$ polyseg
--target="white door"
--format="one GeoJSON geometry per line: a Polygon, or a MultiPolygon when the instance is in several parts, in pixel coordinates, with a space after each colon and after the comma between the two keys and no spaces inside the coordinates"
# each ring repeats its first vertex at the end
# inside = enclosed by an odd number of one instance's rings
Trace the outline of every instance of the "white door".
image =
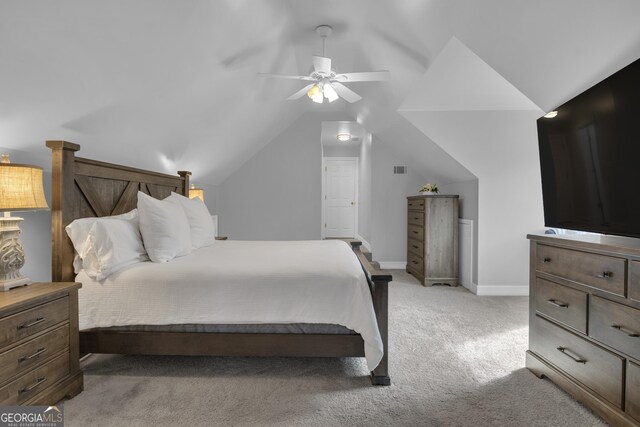
{"type": "Polygon", "coordinates": [[[357,196],[356,191],[356,159],[337,159],[325,158],[325,179],[324,216],[325,222],[324,237],[355,238],[356,204],[356,200],[357,196]]]}

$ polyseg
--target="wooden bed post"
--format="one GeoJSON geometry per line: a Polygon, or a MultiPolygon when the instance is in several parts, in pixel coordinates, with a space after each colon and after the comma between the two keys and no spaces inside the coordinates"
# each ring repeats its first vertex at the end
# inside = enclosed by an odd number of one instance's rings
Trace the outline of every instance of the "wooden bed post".
{"type": "Polygon", "coordinates": [[[362,266],[370,286],[372,294],[373,303],[379,330],[383,344],[383,349],[384,353],[379,365],[371,372],[371,380],[373,385],[382,385],[387,386],[391,384],[388,369],[388,285],[392,280],[392,276],[386,271],[376,269],[364,255],[360,249],[362,242],[355,240],[349,241],[353,250],[356,254],[362,266]]]}
{"type": "Polygon", "coordinates": [[[191,172],[189,171],[177,171],[178,175],[182,178],[184,182],[183,187],[183,194],[185,197],[189,197],[189,184],[191,172]]]}
{"type": "Polygon", "coordinates": [[[73,260],[73,249],[72,244],[65,231],[66,226],[75,219],[74,212],[74,170],[75,152],[81,150],[79,145],[65,141],[46,141],[46,146],[52,150],[52,193],[51,197],[52,231],[52,282],[74,281],[73,260]]]}

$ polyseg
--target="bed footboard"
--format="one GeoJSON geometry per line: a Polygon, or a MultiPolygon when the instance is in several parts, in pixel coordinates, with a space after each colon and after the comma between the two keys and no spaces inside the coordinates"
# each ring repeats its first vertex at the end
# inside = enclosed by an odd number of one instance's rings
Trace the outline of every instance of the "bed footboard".
{"type": "Polygon", "coordinates": [[[379,330],[383,343],[384,355],[378,366],[371,372],[371,380],[373,385],[383,385],[387,386],[391,384],[388,368],[388,285],[392,280],[392,276],[387,271],[378,269],[372,265],[361,251],[361,242],[356,240],[349,241],[361,264],[367,278],[372,294],[373,302],[379,330]]]}

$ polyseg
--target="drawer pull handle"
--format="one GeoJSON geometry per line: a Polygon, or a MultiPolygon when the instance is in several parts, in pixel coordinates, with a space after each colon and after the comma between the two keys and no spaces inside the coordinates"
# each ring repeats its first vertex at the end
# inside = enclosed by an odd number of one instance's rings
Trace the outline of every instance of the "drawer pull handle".
{"type": "Polygon", "coordinates": [[[18,359],[18,362],[21,363],[32,359],[37,357],[46,352],[46,347],[42,347],[38,349],[35,352],[30,355],[26,356],[23,356],[18,359]]]}
{"type": "Polygon", "coordinates": [[[577,363],[587,364],[587,360],[580,357],[572,353],[571,351],[564,347],[558,347],[557,350],[559,351],[563,354],[570,358],[577,363]]]}
{"type": "Polygon", "coordinates": [[[26,323],[18,326],[18,330],[23,329],[25,329],[43,322],[45,321],[45,317],[37,317],[36,320],[29,322],[26,323]]]}
{"type": "Polygon", "coordinates": [[[20,390],[19,389],[19,393],[25,393],[29,392],[37,387],[46,381],[46,377],[40,377],[38,378],[37,378],[36,382],[20,390]]]}
{"type": "Polygon", "coordinates": [[[612,278],[613,276],[613,272],[605,271],[601,273],[603,274],[597,275],[595,276],[598,278],[605,279],[612,278]]]}
{"type": "Polygon", "coordinates": [[[413,231],[414,234],[418,234],[418,232],[414,230],[413,231]]]}
{"type": "Polygon", "coordinates": [[[550,304],[560,308],[568,308],[570,304],[563,302],[553,299],[549,299],[547,302],[550,304]]]}
{"type": "Polygon", "coordinates": [[[419,249],[419,246],[415,245],[412,245],[413,248],[418,249],[419,249]]]}
{"type": "Polygon", "coordinates": [[[550,257],[546,257],[543,259],[543,263],[549,263],[551,262],[551,258],[550,257]]]}
{"type": "Polygon", "coordinates": [[[621,325],[612,325],[611,327],[624,333],[633,338],[638,338],[640,337],[640,333],[636,332],[625,327],[621,325]]]}
{"type": "Polygon", "coordinates": [[[413,265],[414,264],[418,264],[418,262],[414,260],[412,260],[413,265]]]}

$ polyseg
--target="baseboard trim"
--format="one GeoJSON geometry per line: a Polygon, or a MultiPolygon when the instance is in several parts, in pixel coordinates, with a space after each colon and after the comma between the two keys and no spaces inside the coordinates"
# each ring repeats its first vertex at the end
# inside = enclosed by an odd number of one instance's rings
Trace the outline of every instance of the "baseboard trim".
{"type": "Polygon", "coordinates": [[[370,243],[357,233],[355,237],[356,239],[361,241],[363,246],[368,250],[366,251],[372,252],[370,243]]]}
{"type": "Polygon", "coordinates": [[[482,296],[529,296],[529,286],[483,286],[475,285],[475,291],[471,290],[477,295],[482,296]]]}
{"type": "Polygon", "coordinates": [[[380,267],[382,269],[400,269],[404,270],[406,267],[406,261],[379,261],[380,267]]]}

